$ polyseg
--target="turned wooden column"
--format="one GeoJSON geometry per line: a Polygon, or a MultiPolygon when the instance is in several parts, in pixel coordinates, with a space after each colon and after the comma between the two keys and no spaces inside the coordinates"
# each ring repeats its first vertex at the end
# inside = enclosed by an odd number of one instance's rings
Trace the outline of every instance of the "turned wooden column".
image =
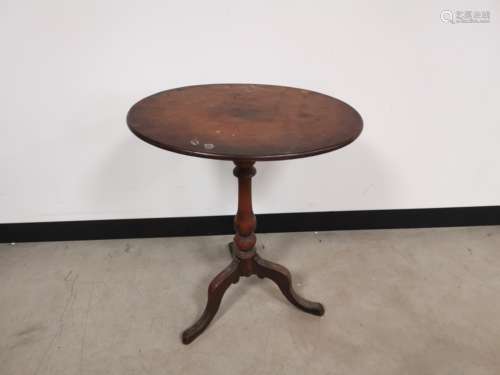
{"type": "Polygon", "coordinates": [[[235,161],[236,166],[233,171],[233,173],[238,179],[238,208],[237,213],[234,219],[234,228],[236,233],[234,237],[234,242],[240,251],[245,252],[252,250],[255,246],[256,240],[255,232],[256,228],[256,218],[253,212],[252,205],[251,180],[256,173],[253,161],[249,161],[241,162],[235,161]]]}

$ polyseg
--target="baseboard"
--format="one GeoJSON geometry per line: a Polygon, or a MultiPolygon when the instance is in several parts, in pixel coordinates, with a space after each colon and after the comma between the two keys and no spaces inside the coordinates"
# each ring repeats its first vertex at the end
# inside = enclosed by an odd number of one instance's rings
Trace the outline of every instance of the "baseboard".
{"type": "MultiPolygon", "coordinates": [[[[371,229],[416,228],[491,225],[500,225],[500,206],[482,206],[480,207],[466,207],[411,209],[348,211],[314,212],[267,214],[257,215],[257,233],[371,229]]],[[[15,242],[54,241],[134,238],[233,234],[233,216],[219,216],[106,220],[47,222],[0,224],[0,242],[8,243],[15,242]]]]}

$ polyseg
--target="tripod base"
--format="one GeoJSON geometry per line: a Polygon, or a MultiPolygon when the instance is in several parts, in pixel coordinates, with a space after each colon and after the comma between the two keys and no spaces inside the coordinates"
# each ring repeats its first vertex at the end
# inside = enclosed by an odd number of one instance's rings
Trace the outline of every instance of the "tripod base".
{"type": "Polygon", "coordinates": [[[308,313],[320,316],[324,314],[324,308],[322,304],[305,299],[296,293],[292,285],[290,272],[284,267],[278,264],[262,259],[253,247],[250,251],[241,251],[232,241],[229,245],[230,252],[233,258],[232,262],[212,280],[208,288],[208,297],[207,304],[203,313],[199,319],[189,328],[184,331],[182,335],[182,341],[185,345],[190,343],[205,330],[217,312],[219,308],[223,295],[230,285],[239,281],[240,276],[247,276],[256,275],[260,278],[268,278],[275,282],[287,299],[298,308],[308,313]]]}

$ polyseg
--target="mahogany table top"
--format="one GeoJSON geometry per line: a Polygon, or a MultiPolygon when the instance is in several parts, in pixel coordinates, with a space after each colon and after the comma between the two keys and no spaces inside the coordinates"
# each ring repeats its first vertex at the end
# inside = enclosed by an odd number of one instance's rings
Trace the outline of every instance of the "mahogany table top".
{"type": "Polygon", "coordinates": [[[335,150],[350,143],[358,137],[363,127],[362,119],[358,112],[346,103],[332,97],[312,91],[289,87],[257,84],[211,84],[177,88],[157,93],[141,100],[132,107],[127,116],[127,122],[131,131],[146,142],[167,150],[187,155],[217,159],[247,161],[280,160],[311,156],[335,150]]]}

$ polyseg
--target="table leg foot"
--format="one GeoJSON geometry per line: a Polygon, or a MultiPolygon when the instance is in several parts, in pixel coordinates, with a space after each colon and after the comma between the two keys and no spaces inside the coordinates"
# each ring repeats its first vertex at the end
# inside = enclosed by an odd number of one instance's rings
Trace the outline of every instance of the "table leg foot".
{"type": "Polygon", "coordinates": [[[255,274],[261,278],[268,278],[275,282],[285,296],[290,302],[303,311],[314,315],[321,316],[324,314],[325,310],[321,303],[310,301],[302,297],[293,289],[293,285],[291,281],[291,275],[288,269],[280,265],[261,258],[257,255],[254,259],[255,265],[255,274]]]}
{"type": "Polygon", "coordinates": [[[183,332],[182,337],[182,342],[185,344],[189,344],[205,330],[214,317],[218,310],[223,296],[225,292],[232,283],[238,282],[239,278],[239,259],[234,258],[230,265],[228,266],[215,277],[210,284],[208,290],[208,295],[207,304],[203,313],[199,319],[190,327],[183,332]]]}

